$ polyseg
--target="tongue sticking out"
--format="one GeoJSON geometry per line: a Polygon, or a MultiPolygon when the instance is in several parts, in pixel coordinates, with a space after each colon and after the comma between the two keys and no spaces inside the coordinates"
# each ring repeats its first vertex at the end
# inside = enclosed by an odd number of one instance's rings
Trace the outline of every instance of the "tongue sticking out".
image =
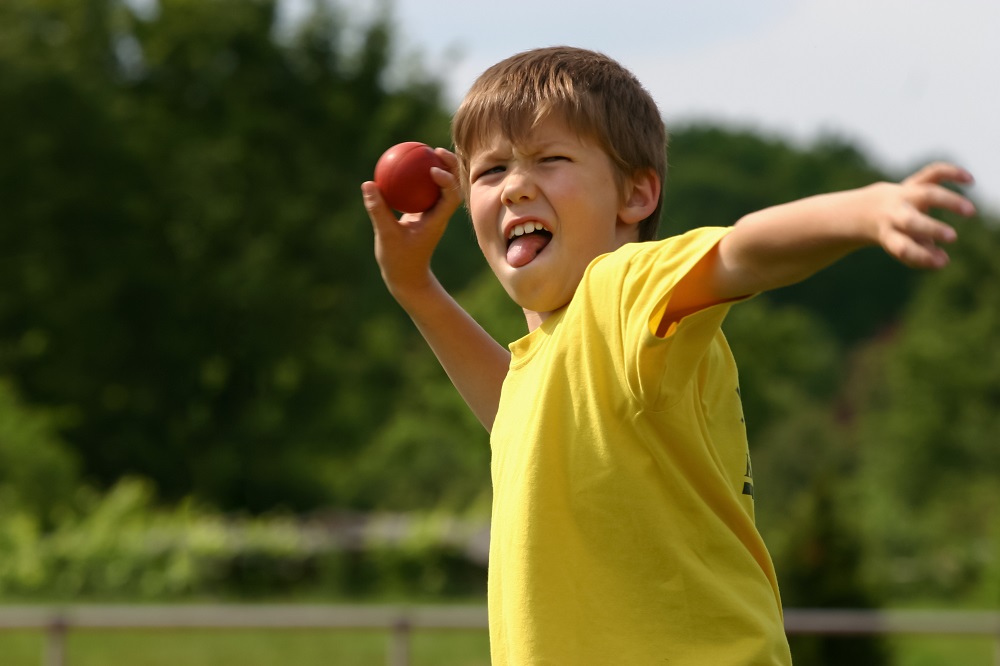
{"type": "Polygon", "coordinates": [[[551,240],[551,235],[542,233],[530,233],[515,238],[508,247],[507,252],[507,261],[510,266],[514,268],[519,268],[531,262],[551,240]]]}

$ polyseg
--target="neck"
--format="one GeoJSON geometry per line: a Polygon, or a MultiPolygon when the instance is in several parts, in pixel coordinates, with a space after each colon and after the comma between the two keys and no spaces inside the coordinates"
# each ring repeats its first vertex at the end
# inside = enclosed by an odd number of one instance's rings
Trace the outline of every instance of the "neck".
{"type": "Polygon", "coordinates": [[[525,309],[523,309],[529,333],[537,329],[548,317],[552,313],[548,312],[540,313],[525,309]]]}

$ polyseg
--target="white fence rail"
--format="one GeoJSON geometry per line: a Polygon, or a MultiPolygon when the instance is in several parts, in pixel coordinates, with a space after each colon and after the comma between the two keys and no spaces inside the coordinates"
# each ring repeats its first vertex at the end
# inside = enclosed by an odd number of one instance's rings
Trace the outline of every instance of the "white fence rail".
{"type": "MultiPolygon", "coordinates": [[[[487,629],[486,609],[481,606],[374,606],[352,605],[187,605],[153,606],[111,605],[73,605],[64,607],[0,606],[0,630],[37,630],[47,633],[42,666],[71,666],[66,653],[66,633],[76,629],[284,629],[379,630],[389,633],[387,666],[408,666],[410,659],[410,634],[415,631],[487,629]]],[[[994,665],[1000,666],[1000,612],[844,610],[785,609],[786,633],[846,636],[896,634],[968,637],[992,637],[994,641],[994,665]]]]}

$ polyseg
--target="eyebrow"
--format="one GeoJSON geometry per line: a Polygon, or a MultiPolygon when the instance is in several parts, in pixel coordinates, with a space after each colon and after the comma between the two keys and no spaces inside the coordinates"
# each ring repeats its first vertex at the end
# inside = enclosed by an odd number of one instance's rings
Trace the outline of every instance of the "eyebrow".
{"type": "Polygon", "coordinates": [[[485,150],[478,151],[471,156],[470,162],[483,161],[492,161],[497,159],[512,152],[508,147],[504,146],[502,147],[496,147],[485,150]]]}
{"type": "MultiPolygon", "coordinates": [[[[569,142],[564,139],[553,139],[534,142],[529,139],[518,147],[519,152],[524,152],[523,149],[527,148],[527,154],[532,155],[547,152],[553,150],[564,150],[569,142]]],[[[491,161],[498,160],[509,155],[512,151],[512,144],[509,140],[504,139],[501,145],[490,149],[478,151],[471,156],[470,164],[480,161],[491,161]]]]}

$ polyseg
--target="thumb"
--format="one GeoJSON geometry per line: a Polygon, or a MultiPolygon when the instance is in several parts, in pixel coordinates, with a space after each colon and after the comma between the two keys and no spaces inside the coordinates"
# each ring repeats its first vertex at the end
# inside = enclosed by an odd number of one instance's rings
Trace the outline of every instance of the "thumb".
{"type": "Polygon", "coordinates": [[[370,220],[375,232],[378,233],[383,230],[390,229],[398,223],[392,211],[382,196],[380,191],[377,186],[373,181],[365,181],[361,186],[364,204],[370,220]]]}

